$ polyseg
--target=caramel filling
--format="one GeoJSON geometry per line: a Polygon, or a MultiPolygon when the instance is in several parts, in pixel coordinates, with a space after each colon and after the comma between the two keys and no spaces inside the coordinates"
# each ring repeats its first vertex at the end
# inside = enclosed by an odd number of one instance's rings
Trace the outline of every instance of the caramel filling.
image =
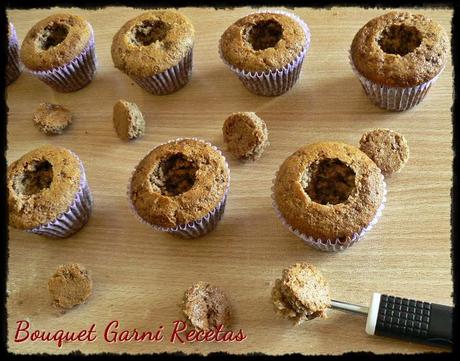
{"type": "Polygon", "coordinates": [[[319,203],[324,205],[329,204],[337,204],[345,202],[349,197],[355,188],[355,172],[347,165],[338,159],[331,159],[327,158],[311,165],[304,173],[301,180],[304,190],[314,202],[319,203]]]}
{"type": "Polygon", "coordinates": [[[164,22],[159,20],[151,21],[153,20],[145,20],[140,24],[135,26],[132,31],[132,39],[136,44],[146,46],[158,41],[162,41],[166,36],[170,28],[170,26],[164,22]]]}
{"type": "Polygon", "coordinates": [[[398,55],[403,56],[415,50],[420,45],[422,41],[422,37],[419,31],[415,27],[403,25],[394,25],[385,28],[382,32],[378,40],[378,44],[385,53],[398,55]]]}
{"type": "Polygon", "coordinates": [[[47,50],[52,47],[56,46],[61,43],[65,40],[68,34],[68,29],[65,25],[57,23],[51,23],[45,27],[43,31],[39,34],[38,38],[38,42],[40,49],[47,50]]]}
{"type": "Polygon", "coordinates": [[[245,30],[244,36],[246,41],[251,45],[254,50],[262,50],[276,46],[276,45],[282,37],[283,32],[282,27],[277,21],[271,20],[265,20],[257,22],[255,25],[252,25],[245,30]]]}
{"type": "Polygon", "coordinates": [[[186,159],[184,155],[179,153],[171,156],[160,162],[153,172],[150,177],[150,181],[154,189],[158,189],[163,195],[170,196],[175,196],[188,191],[194,184],[196,179],[195,175],[198,168],[195,162],[186,159]]]}
{"type": "Polygon", "coordinates": [[[44,160],[42,161],[35,161],[27,165],[25,171],[20,175],[16,177],[13,182],[13,188],[18,194],[29,195],[37,194],[43,190],[49,188],[51,184],[53,177],[53,167],[48,161],[44,160]]]}

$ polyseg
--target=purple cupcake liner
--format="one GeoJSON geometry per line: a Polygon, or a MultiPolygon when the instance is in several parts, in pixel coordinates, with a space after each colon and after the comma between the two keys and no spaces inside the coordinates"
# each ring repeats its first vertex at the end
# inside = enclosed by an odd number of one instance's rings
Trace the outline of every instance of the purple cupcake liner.
{"type": "Polygon", "coordinates": [[[178,64],[154,76],[142,78],[131,75],[130,77],[141,87],[145,90],[156,95],[166,95],[177,91],[186,85],[191,79],[193,63],[193,47],[178,64]]]}
{"type": "Polygon", "coordinates": [[[276,178],[273,180],[272,193],[272,205],[279,219],[281,220],[282,224],[298,237],[302,239],[306,244],[321,251],[332,252],[342,251],[347,249],[359,241],[366,233],[372,229],[374,225],[378,222],[385,207],[387,190],[383,175],[381,175],[383,183],[383,197],[380,205],[376,212],[376,214],[370,223],[358,233],[356,233],[344,240],[336,239],[332,240],[328,239],[326,240],[318,239],[300,232],[300,231],[290,226],[281,213],[276,203],[274,193],[274,186],[276,178]]]}
{"type": "Polygon", "coordinates": [[[89,220],[92,210],[93,201],[83,165],[81,161],[76,154],[72,152],[73,155],[79,159],[81,172],[79,189],[75,196],[74,200],[66,211],[58,216],[55,220],[43,225],[27,230],[29,232],[53,238],[66,238],[79,231],[89,220]]]}
{"type": "Polygon", "coordinates": [[[19,59],[19,48],[17,36],[15,29],[12,23],[10,23],[10,35],[8,41],[7,59],[6,72],[6,85],[8,86],[17,79],[20,75],[22,71],[23,67],[19,59]]]}
{"type": "Polygon", "coordinates": [[[392,87],[381,85],[370,80],[361,74],[356,68],[350,53],[349,58],[350,64],[354,73],[358,78],[368,98],[376,105],[381,108],[392,111],[405,111],[419,104],[425,97],[431,87],[436,81],[444,69],[444,68],[432,79],[429,81],[413,87],[392,87]]]}
{"type": "Polygon", "coordinates": [[[95,49],[94,33],[91,26],[91,34],[88,46],[86,47],[84,51],[68,64],[45,71],[29,71],[35,76],[58,92],[74,92],[84,87],[90,83],[94,77],[97,66],[97,59],[95,49]]]}
{"type": "Polygon", "coordinates": [[[178,138],[162,144],[166,144],[178,141],[184,139],[192,139],[206,144],[210,146],[224,158],[225,162],[225,166],[228,171],[228,178],[227,187],[222,198],[214,209],[200,219],[184,224],[178,225],[174,227],[163,227],[151,224],[147,222],[138,215],[131,200],[131,180],[135,170],[133,171],[128,185],[127,194],[131,211],[139,221],[159,231],[168,233],[181,238],[197,238],[205,235],[215,229],[219,221],[223,218],[228,194],[230,187],[230,170],[227,162],[221,151],[210,143],[196,138],[178,138]]]}
{"type": "Polygon", "coordinates": [[[306,23],[296,15],[288,12],[277,10],[262,10],[257,13],[275,13],[285,15],[290,17],[299,23],[305,33],[306,39],[306,45],[293,61],[279,69],[269,70],[262,72],[253,72],[240,69],[227,62],[223,56],[221,49],[219,45],[219,55],[223,62],[235,73],[246,88],[253,93],[264,96],[277,96],[286,92],[292,88],[299,78],[304,59],[309,49],[311,36],[310,31],[306,23]]]}

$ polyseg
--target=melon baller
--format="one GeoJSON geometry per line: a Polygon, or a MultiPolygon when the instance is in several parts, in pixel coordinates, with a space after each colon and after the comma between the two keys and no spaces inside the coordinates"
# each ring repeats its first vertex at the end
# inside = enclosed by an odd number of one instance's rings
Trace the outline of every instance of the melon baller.
{"type": "Polygon", "coordinates": [[[453,307],[449,306],[392,296],[378,293],[373,293],[369,307],[362,306],[331,299],[331,308],[339,310],[367,316],[366,328],[365,329],[367,334],[374,335],[394,337],[411,341],[426,343],[439,346],[451,346],[453,343],[453,307]]]}

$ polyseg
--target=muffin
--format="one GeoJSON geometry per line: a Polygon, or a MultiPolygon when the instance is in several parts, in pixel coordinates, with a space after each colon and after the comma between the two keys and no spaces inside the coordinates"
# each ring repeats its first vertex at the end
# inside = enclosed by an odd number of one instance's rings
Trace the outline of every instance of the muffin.
{"type": "Polygon", "coordinates": [[[327,319],[326,310],[331,307],[331,301],[329,293],[329,286],[322,274],[316,267],[304,262],[293,264],[288,268],[283,270],[281,279],[277,279],[272,290],[272,301],[274,305],[276,313],[293,321],[297,326],[307,320],[311,320],[318,317],[327,319]]]}
{"type": "Polygon", "coordinates": [[[17,79],[20,75],[22,71],[22,66],[19,59],[19,47],[16,32],[13,24],[9,21],[8,28],[8,46],[7,53],[6,76],[6,85],[9,85],[17,79]]]}
{"type": "Polygon", "coordinates": [[[118,100],[115,104],[113,110],[113,121],[115,130],[119,138],[126,141],[135,139],[143,135],[145,131],[145,122],[142,114],[137,105],[133,103],[123,100],[118,100]]]}
{"type": "Polygon", "coordinates": [[[338,142],[322,142],[301,147],[284,161],[277,173],[272,190],[273,205],[282,222],[295,234],[304,240],[307,244],[324,251],[337,251],[346,249],[358,241],[377,221],[383,209],[385,200],[386,186],[380,170],[370,158],[356,147],[338,142]]]}
{"type": "Polygon", "coordinates": [[[233,154],[238,159],[242,161],[250,160],[254,161],[260,158],[264,151],[269,145],[268,136],[268,130],[264,121],[253,112],[238,112],[230,115],[225,121],[223,127],[223,138],[229,152],[233,154]]]}
{"type": "Polygon", "coordinates": [[[138,164],[133,174],[129,185],[128,194],[134,212],[140,220],[161,231],[185,238],[193,238],[201,236],[214,229],[224,212],[230,181],[230,171],[226,162],[220,151],[209,143],[195,139],[177,139],[156,147],[138,164]]]}
{"type": "Polygon", "coordinates": [[[33,116],[33,120],[36,127],[43,133],[47,135],[57,135],[62,134],[65,129],[72,123],[72,113],[66,108],[58,104],[44,103],[40,103],[33,116]]]}
{"type": "Polygon", "coordinates": [[[159,10],[146,12],[126,22],[114,36],[111,49],[111,54],[115,67],[130,76],[139,86],[156,95],[163,95],[172,93],[178,90],[188,83],[191,77],[194,40],[194,27],[188,18],[177,11],[159,10]]]}
{"type": "Polygon", "coordinates": [[[372,159],[380,169],[385,176],[400,172],[407,162],[409,158],[409,148],[406,140],[404,136],[397,132],[389,129],[374,129],[363,134],[363,135],[360,141],[360,149],[372,159]]]}
{"type": "Polygon", "coordinates": [[[45,145],[29,152],[9,165],[7,173],[8,204],[9,210],[9,226],[50,237],[63,238],[70,236],[82,228],[88,221],[92,208],[92,199],[82,162],[74,153],[65,148],[49,145],[45,145]]]}
{"type": "Polygon", "coordinates": [[[443,28],[430,19],[422,15],[416,15],[406,12],[397,11],[388,13],[371,20],[358,31],[353,40],[350,52],[350,57],[352,68],[362,84],[364,90],[372,102],[382,108],[394,111],[403,111],[411,108],[420,103],[445,67],[448,58],[449,42],[448,36],[443,28]]]}
{"type": "Polygon", "coordinates": [[[221,289],[205,282],[198,282],[192,286],[185,292],[182,306],[182,310],[188,322],[196,329],[206,331],[217,328],[221,325],[225,327],[229,325],[231,312],[229,300],[221,289]]]}
{"type": "Polygon", "coordinates": [[[310,45],[310,32],[308,26],[298,17],[290,13],[279,11],[261,11],[241,18],[225,30],[220,39],[219,50],[221,58],[228,67],[233,71],[248,90],[258,95],[271,96],[281,95],[291,89],[299,77],[303,61],[310,45]]]}
{"type": "Polygon", "coordinates": [[[30,72],[55,90],[61,92],[72,92],[82,88],[91,82],[96,71],[96,60],[94,36],[92,26],[84,19],[79,16],[64,13],[62,14],[54,14],[36,23],[29,31],[23,41],[20,54],[21,60],[30,72]]]}
{"type": "Polygon", "coordinates": [[[60,265],[48,282],[48,289],[52,299],[53,306],[63,312],[85,302],[92,293],[92,281],[87,270],[82,265],[75,263],[68,263],[70,264],[60,265]]]}

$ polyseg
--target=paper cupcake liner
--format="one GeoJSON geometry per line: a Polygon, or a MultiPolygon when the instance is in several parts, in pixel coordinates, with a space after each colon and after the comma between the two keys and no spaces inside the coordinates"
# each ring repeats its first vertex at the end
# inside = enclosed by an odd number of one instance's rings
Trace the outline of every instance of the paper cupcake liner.
{"type": "Polygon", "coordinates": [[[300,75],[303,61],[309,49],[311,36],[310,31],[306,23],[296,15],[288,12],[277,10],[261,10],[256,13],[275,13],[288,16],[297,21],[304,31],[306,38],[306,45],[293,61],[279,69],[271,70],[260,72],[253,72],[238,68],[227,62],[223,56],[220,44],[219,47],[219,55],[222,60],[238,77],[244,86],[250,91],[258,95],[267,96],[277,96],[286,92],[292,88],[297,81],[300,75]]]}
{"type": "Polygon", "coordinates": [[[185,86],[191,79],[193,63],[193,47],[178,64],[160,73],[150,77],[140,78],[141,77],[131,76],[131,77],[137,84],[145,90],[156,95],[166,95],[175,92],[185,86]]]}
{"type": "Polygon", "coordinates": [[[79,159],[81,172],[79,189],[75,196],[74,200],[66,211],[58,216],[56,219],[46,224],[27,230],[29,232],[38,234],[53,238],[67,238],[81,229],[89,220],[92,210],[93,201],[83,165],[81,161],[76,154],[72,152],[73,155],[79,159]]]}
{"type": "Polygon", "coordinates": [[[385,182],[382,174],[383,188],[383,197],[380,205],[376,212],[376,214],[370,223],[358,233],[356,233],[344,240],[336,239],[332,240],[328,239],[326,240],[318,239],[303,233],[289,225],[288,223],[280,211],[276,203],[274,193],[274,186],[276,178],[273,180],[272,193],[271,197],[272,199],[272,205],[278,217],[284,226],[288,228],[291,232],[301,239],[308,245],[322,251],[331,252],[343,251],[358,242],[366,233],[372,229],[374,225],[378,222],[385,207],[387,190],[385,182]]]}
{"type": "Polygon", "coordinates": [[[405,111],[419,104],[425,97],[431,87],[436,81],[444,69],[444,68],[432,79],[429,81],[413,87],[391,87],[379,84],[372,81],[361,74],[356,68],[350,53],[349,58],[350,64],[355,74],[358,78],[368,98],[378,107],[392,111],[405,111]]]}
{"type": "Polygon", "coordinates": [[[6,85],[8,86],[17,79],[20,75],[22,71],[22,65],[19,59],[19,47],[18,43],[17,36],[14,26],[10,23],[11,27],[10,26],[11,34],[8,43],[7,55],[6,76],[6,85]]]}
{"type": "MultiPolygon", "coordinates": [[[[184,224],[178,225],[174,227],[163,227],[149,223],[139,216],[131,200],[131,181],[136,169],[132,172],[130,180],[128,184],[127,193],[129,203],[131,211],[139,221],[159,231],[168,233],[181,238],[198,238],[212,231],[217,225],[222,218],[224,213],[228,194],[230,187],[230,170],[227,162],[221,151],[216,147],[210,143],[196,138],[186,138],[187,139],[192,139],[209,145],[223,157],[225,162],[225,166],[228,171],[228,178],[227,187],[222,198],[214,209],[200,219],[184,224]]],[[[179,141],[185,138],[177,138],[162,144],[166,144],[179,141]]]]}
{"type": "Polygon", "coordinates": [[[95,50],[94,32],[91,27],[91,34],[88,46],[86,47],[84,51],[68,64],[45,71],[29,71],[35,76],[51,87],[55,90],[61,92],[74,92],[84,87],[90,83],[94,77],[97,66],[97,60],[95,50]]]}

